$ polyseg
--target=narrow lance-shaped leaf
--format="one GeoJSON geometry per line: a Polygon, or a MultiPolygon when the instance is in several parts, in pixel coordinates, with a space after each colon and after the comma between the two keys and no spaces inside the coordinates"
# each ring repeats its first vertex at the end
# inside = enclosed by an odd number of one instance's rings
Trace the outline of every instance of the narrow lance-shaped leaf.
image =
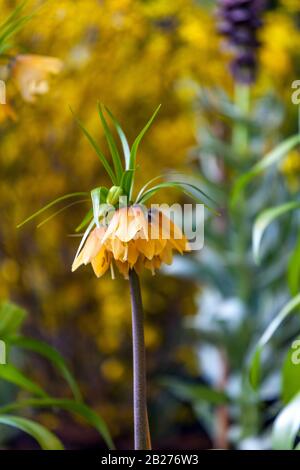
{"type": "Polygon", "coordinates": [[[82,220],[78,226],[76,227],[75,232],[77,233],[79,232],[88,225],[93,218],[93,208],[90,208],[88,212],[87,212],[82,220]]]}
{"type": "Polygon", "coordinates": [[[245,187],[254,177],[258,175],[271,166],[275,164],[280,162],[286,155],[289,151],[300,143],[300,133],[287,139],[280,144],[257,163],[248,171],[238,178],[233,188],[231,199],[231,204],[234,206],[238,201],[239,196],[245,187]]]}
{"type": "Polygon", "coordinates": [[[106,424],[103,419],[85,404],[76,402],[72,400],[52,398],[39,399],[30,399],[8,404],[0,408],[0,413],[6,413],[20,409],[31,407],[38,408],[53,407],[73,413],[82,417],[92,426],[98,431],[110,449],[114,449],[114,445],[110,434],[106,424]]]}
{"type": "Polygon", "coordinates": [[[136,198],[136,201],[139,201],[146,190],[153,182],[158,180],[159,179],[163,179],[164,176],[162,175],[158,175],[147,182],[141,189],[138,194],[136,198]]]}
{"type": "Polygon", "coordinates": [[[28,391],[34,395],[41,397],[47,397],[47,393],[37,384],[28,378],[19,370],[11,364],[0,365],[0,379],[4,380],[17,386],[24,390],[28,391]]]}
{"type": "Polygon", "coordinates": [[[24,309],[13,303],[5,301],[0,303],[0,339],[4,340],[9,337],[18,333],[24,321],[26,316],[26,312],[24,309]]]}
{"type": "Polygon", "coordinates": [[[117,184],[117,179],[115,174],[109,163],[97,144],[94,139],[84,126],[80,120],[76,117],[74,113],[71,108],[72,115],[73,114],[78,125],[83,132],[90,143],[91,145],[94,149],[98,157],[105,169],[110,178],[113,183],[113,184],[117,184]]]}
{"type": "Polygon", "coordinates": [[[99,227],[99,218],[101,193],[101,187],[97,188],[96,188],[91,191],[91,196],[93,207],[93,211],[94,221],[96,226],[99,227]]]}
{"type": "Polygon", "coordinates": [[[130,160],[130,148],[125,134],[121,126],[118,121],[109,109],[105,106],[105,109],[109,115],[114,124],[119,136],[122,146],[124,155],[125,165],[126,170],[130,169],[129,168],[130,160]]]}
{"type": "Polygon", "coordinates": [[[106,139],[112,156],[115,172],[117,179],[118,183],[119,183],[122,177],[123,172],[123,168],[121,160],[116,143],[115,142],[113,136],[105,119],[100,103],[98,103],[98,110],[99,114],[104,130],[106,139]]]}
{"type": "Polygon", "coordinates": [[[16,346],[36,353],[42,356],[50,361],[53,365],[59,372],[69,385],[71,389],[76,400],[81,401],[81,393],[75,379],[66,364],[64,359],[58,351],[44,342],[34,339],[22,336],[19,336],[11,338],[11,343],[16,346]]]}
{"type": "Polygon", "coordinates": [[[37,226],[37,228],[39,228],[44,225],[57,216],[68,209],[76,205],[84,203],[89,201],[89,199],[81,199],[83,200],[76,201],[71,203],[67,205],[55,212],[45,219],[40,222],[37,226]]]}
{"type": "Polygon", "coordinates": [[[19,224],[18,223],[17,228],[19,228],[30,221],[37,217],[45,211],[55,205],[67,199],[75,197],[87,196],[89,194],[86,192],[77,192],[75,193],[70,193],[62,196],[56,199],[51,202],[31,215],[19,224]]]}
{"type": "Polygon", "coordinates": [[[285,305],[280,311],[269,325],[260,339],[257,344],[254,351],[250,364],[249,376],[251,385],[256,389],[258,386],[260,380],[261,354],[265,346],[270,340],[278,328],[287,317],[299,306],[300,302],[300,294],[298,294],[285,305]]]}
{"type": "Polygon", "coordinates": [[[120,185],[124,192],[128,197],[131,193],[131,187],[132,175],[134,171],[135,170],[127,170],[123,173],[120,185]]]}
{"type": "Polygon", "coordinates": [[[21,12],[24,8],[25,6],[28,2],[28,0],[23,0],[23,1],[19,3],[4,21],[0,25],[0,30],[12,22],[21,12]]]}
{"type": "Polygon", "coordinates": [[[272,448],[275,450],[290,450],[294,449],[296,439],[299,432],[300,426],[300,393],[295,396],[295,397],[280,413],[277,417],[275,421],[273,426],[272,437],[272,448]]]}
{"type": "Polygon", "coordinates": [[[296,295],[299,290],[300,284],[300,234],[299,234],[295,249],[291,256],[289,260],[288,267],[288,284],[292,295],[296,295]]]}
{"type": "MultiPolygon", "coordinates": [[[[90,208],[81,222],[76,228],[75,231],[77,233],[79,232],[88,225],[93,218],[94,216],[94,207],[90,208]]],[[[100,199],[99,204],[105,204],[108,192],[108,190],[106,187],[102,186],[100,192],[99,190],[99,195],[100,199]]],[[[101,188],[97,188],[95,189],[99,189],[101,188]]]]}
{"type": "MultiPolygon", "coordinates": [[[[157,114],[161,106],[162,105],[159,105],[147,123],[136,138],[133,144],[131,149],[130,156],[129,169],[130,169],[134,170],[136,166],[136,158],[138,147],[143,137],[151,125],[157,114]]],[[[131,200],[132,194],[133,182],[134,178],[134,174],[132,174],[131,179],[131,185],[130,183],[131,191],[129,197],[131,200]]]]}
{"type": "Polygon", "coordinates": [[[166,188],[175,188],[180,190],[196,201],[204,204],[207,208],[216,212],[216,211],[203,202],[203,197],[211,201],[215,204],[215,202],[205,193],[197,187],[192,184],[185,182],[178,182],[172,181],[174,182],[167,182],[161,183],[155,186],[144,192],[140,199],[135,202],[140,203],[144,203],[150,198],[154,195],[160,190],[166,188]],[[199,197],[195,196],[195,195],[192,191],[199,195],[199,197]]]}
{"type": "Polygon", "coordinates": [[[299,338],[294,339],[286,355],[280,372],[281,378],[281,396],[283,403],[287,404],[289,402],[300,392],[300,382],[299,378],[300,372],[300,336],[299,338]]]}
{"type": "Polygon", "coordinates": [[[63,445],[57,437],[43,426],[33,421],[26,418],[10,415],[0,415],[0,423],[8,426],[16,428],[28,434],[34,438],[38,443],[43,450],[62,450],[64,449],[63,445]]]}
{"type": "Polygon", "coordinates": [[[253,251],[255,260],[258,264],[259,260],[259,252],[262,238],[266,229],[275,219],[284,214],[292,210],[300,208],[300,202],[292,201],[287,203],[280,205],[276,207],[270,208],[262,212],[257,218],[254,225],[253,232],[253,251]]]}

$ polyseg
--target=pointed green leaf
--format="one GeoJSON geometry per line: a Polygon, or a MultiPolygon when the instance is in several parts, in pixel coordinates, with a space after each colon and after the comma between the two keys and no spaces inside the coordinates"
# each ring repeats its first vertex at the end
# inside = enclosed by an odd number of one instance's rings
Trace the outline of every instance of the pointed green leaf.
{"type": "Polygon", "coordinates": [[[109,109],[105,106],[105,108],[110,117],[114,124],[120,139],[122,146],[124,155],[125,165],[126,170],[130,169],[129,168],[130,160],[130,149],[126,136],[119,123],[115,117],[109,109]]]}
{"type": "Polygon", "coordinates": [[[117,184],[117,179],[112,168],[104,155],[101,151],[99,147],[94,139],[84,126],[81,121],[77,118],[71,108],[71,111],[78,125],[94,149],[98,157],[105,169],[110,178],[113,183],[113,184],[117,184]]]}
{"type": "Polygon", "coordinates": [[[77,233],[79,232],[88,225],[93,218],[93,208],[90,208],[89,210],[84,217],[79,225],[76,227],[75,232],[77,233]]]}
{"type": "Polygon", "coordinates": [[[57,350],[45,343],[41,341],[35,339],[29,338],[22,336],[18,336],[11,339],[11,343],[16,346],[36,353],[42,356],[50,361],[53,365],[59,372],[69,385],[71,389],[76,400],[81,401],[82,397],[77,383],[65,362],[64,358],[61,355],[57,350]]]}
{"type": "Polygon", "coordinates": [[[110,449],[114,449],[114,445],[106,424],[103,419],[85,404],[72,401],[74,400],[50,398],[42,399],[30,399],[12,403],[4,406],[0,408],[0,413],[7,413],[19,409],[30,407],[44,408],[53,407],[73,413],[82,417],[93,427],[98,431],[110,449]]]}
{"type": "Polygon", "coordinates": [[[296,439],[299,432],[300,426],[300,392],[294,398],[279,414],[276,419],[273,426],[272,435],[272,450],[293,450],[295,446],[296,439]]]}
{"type": "Polygon", "coordinates": [[[37,228],[39,228],[50,221],[51,220],[66,210],[74,206],[75,205],[81,204],[90,200],[88,199],[81,199],[83,200],[76,201],[69,204],[63,207],[57,211],[52,214],[48,217],[40,222],[37,226],[37,228]]]}
{"type": "Polygon", "coordinates": [[[299,306],[300,302],[300,294],[291,299],[280,311],[272,321],[267,328],[264,333],[261,337],[256,346],[250,362],[249,377],[251,385],[255,390],[258,386],[258,383],[260,379],[261,355],[263,349],[270,340],[275,332],[286,318],[299,306]]]}
{"type": "Polygon", "coordinates": [[[186,194],[197,202],[203,203],[206,207],[216,212],[205,204],[202,198],[203,196],[207,199],[215,203],[210,197],[199,188],[192,184],[185,182],[171,181],[173,182],[164,182],[157,185],[151,188],[144,192],[144,193],[140,199],[135,202],[138,203],[144,204],[147,200],[157,193],[159,190],[167,188],[175,188],[180,190],[186,194]],[[191,191],[194,191],[199,197],[195,196],[195,194],[191,191]]]}
{"type": "Polygon", "coordinates": [[[254,225],[253,232],[253,252],[255,260],[258,264],[259,260],[259,252],[262,238],[264,233],[266,229],[275,219],[288,212],[296,209],[300,208],[300,202],[295,201],[291,201],[283,204],[263,211],[257,218],[254,225]]]}
{"type": "MultiPolygon", "coordinates": [[[[136,166],[136,157],[138,148],[141,141],[147,131],[151,125],[157,114],[161,106],[162,105],[159,105],[147,123],[136,138],[133,144],[131,149],[130,156],[129,169],[135,170],[136,166]]],[[[132,174],[131,179],[130,187],[133,188],[134,174],[132,174]]],[[[129,196],[130,200],[132,196],[132,192],[129,196]]]]}
{"type": "Polygon", "coordinates": [[[295,249],[291,256],[289,260],[288,267],[288,283],[290,291],[293,296],[297,294],[298,291],[299,293],[300,283],[300,236],[299,234],[295,249]]]}
{"type": "Polygon", "coordinates": [[[159,179],[163,179],[164,177],[163,175],[159,175],[151,179],[142,187],[137,196],[136,201],[142,200],[141,199],[141,198],[145,191],[153,182],[158,180],[159,179]]]}
{"type": "Polygon", "coordinates": [[[94,221],[96,226],[99,227],[99,217],[100,207],[101,201],[100,203],[101,195],[101,187],[97,188],[96,188],[91,191],[91,196],[93,207],[93,211],[94,221]]]}
{"type": "Polygon", "coordinates": [[[31,215],[19,224],[18,223],[17,228],[19,228],[28,222],[32,220],[41,214],[48,209],[60,202],[67,199],[75,197],[83,196],[87,196],[89,194],[86,192],[78,192],[74,193],[70,193],[60,197],[47,204],[47,205],[37,211],[31,215]]]}
{"type": "Polygon", "coordinates": [[[233,205],[237,204],[239,196],[247,184],[256,176],[260,174],[271,166],[278,163],[285,157],[287,153],[300,143],[300,133],[287,139],[281,143],[274,149],[270,152],[250,169],[250,170],[239,177],[234,185],[231,197],[231,204],[233,205]]]}
{"type": "Polygon", "coordinates": [[[18,429],[28,434],[34,438],[38,443],[42,449],[47,450],[63,450],[64,448],[61,442],[55,435],[40,424],[26,418],[10,415],[0,415],[0,424],[7,425],[18,429]]]}
{"type": "Polygon", "coordinates": [[[124,192],[128,197],[131,193],[131,189],[132,175],[134,171],[135,170],[127,170],[123,173],[120,185],[124,192]]]}
{"type": "Polygon", "coordinates": [[[22,308],[17,305],[7,301],[3,301],[0,305],[0,339],[5,339],[9,337],[18,333],[25,319],[26,315],[26,311],[22,308]]]}
{"type": "Polygon", "coordinates": [[[289,402],[300,392],[300,336],[293,341],[291,346],[285,358],[283,365],[281,369],[281,395],[283,403],[287,404],[289,402]]]}
{"type": "Polygon", "coordinates": [[[14,19],[19,15],[24,8],[25,6],[28,2],[28,0],[24,0],[20,2],[9,15],[0,25],[0,30],[5,27],[9,24],[11,24],[14,19]]]}
{"type": "Polygon", "coordinates": [[[11,364],[0,365],[0,379],[6,381],[15,385],[37,396],[42,397],[47,397],[47,393],[38,385],[31,380],[27,378],[24,374],[11,364]]]}
{"type": "Polygon", "coordinates": [[[166,377],[159,382],[164,386],[174,395],[180,399],[186,401],[193,403],[194,402],[199,402],[199,400],[218,405],[229,403],[229,398],[225,392],[204,385],[192,383],[188,383],[181,380],[175,379],[170,377],[166,377]]]}
{"type": "Polygon", "coordinates": [[[112,134],[105,119],[100,103],[98,103],[98,110],[99,114],[104,130],[106,139],[112,156],[115,172],[116,176],[117,174],[117,179],[118,183],[120,182],[123,172],[123,168],[122,164],[116,143],[115,142],[112,134]]]}

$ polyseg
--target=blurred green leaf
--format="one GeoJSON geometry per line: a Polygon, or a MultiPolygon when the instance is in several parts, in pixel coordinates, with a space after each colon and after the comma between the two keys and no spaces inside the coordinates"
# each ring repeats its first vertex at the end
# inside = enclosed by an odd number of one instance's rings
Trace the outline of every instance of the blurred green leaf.
{"type": "Polygon", "coordinates": [[[29,338],[22,336],[12,338],[12,344],[16,346],[36,353],[44,357],[50,361],[59,372],[69,385],[72,391],[74,396],[77,401],[82,401],[81,393],[75,379],[74,378],[66,364],[64,359],[58,351],[45,343],[41,341],[35,339],[29,338]]]}
{"type": "Polygon", "coordinates": [[[28,419],[16,416],[10,415],[0,415],[0,424],[7,425],[18,429],[32,436],[38,443],[42,449],[47,450],[63,450],[64,448],[62,444],[58,438],[54,434],[48,430],[43,426],[28,419]]]}
{"type": "Polygon", "coordinates": [[[297,308],[300,303],[300,294],[298,294],[285,305],[276,316],[269,325],[261,337],[256,346],[250,363],[249,375],[250,383],[255,390],[258,387],[261,373],[260,369],[261,367],[261,354],[264,348],[278,328],[279,328],[284,320],[297,308]]]}
{"type": "Polygon", "coordinates": [[[294,398],[288,405],[284,407],[277,417],[274,423],[272,433],[272,448],[275,450],[290,450],[294,449],[295,445],[295,441],[299,431],[300,427],[300,392],[294,398]]]}
{"type": "Polygon", "coordinates": [[[170,392],[178,398],[185,401],[192,402],[197,402],[203,400],[215,405],[220,405],[230,402],[229,398],[225,392],[219,390],[213,389],[207,386],[198,384],[189,383],[176,379],[167,377],[160,380],[160,384],[167,388],[170,392]]]}
{"type": "Polygon", "coordinates": [[[22,308],[10,302],[5,301],[0,303],[0,339],[5,339],[9,337],[18,333],[25,319],[26,315],[26,311],[22,308]]]}
{"type": "Polygon", "coordinates": [[[234,184],[231,196],[231,205],[235,206],[236,205],[241,194],[246,185],[255,177],[271,166],[281,161],[285,157],[287,153],[300,143],[300,133],[289,138],[282,142],[274,149],[265,156],[248,171],[238,178],[234,184]]]}
{"type": "Polygon", "coordinates": [[[296,246],[289,260],[288,267],[288,282],[291,294],[296,295],[298,291],[299,293],[300,283],[300,236],[299,236],[297,241],[296,246]]]}
{"type": "Polygon", "coordinates": [[[0,53],[2,53],[12,46],[12,44],[8,44],[7,40],[11,38],[15,34],[25,26],[25,25],[33,16],[35,12],[28,15],[19,16],[24,8],[28,1],[24,0],[17,5],[9,16],[8,16],[4,22],[0,24],[0,53]]]}
{"type": "Polygon", "coordinates": [[[294,396],[300,392],[300,338],[293,340],[292,345],[287,354],[282,367],[281,372],[281,385],[282,399],[284,403],[288,403],[294,396]],[[295,364],[295,358],[298,361],[295,364]]]}
{"type": "Polygon", "coordinates": [[[37,396],[42,397],[47,397],[47,393],[38,385],[28,378],[20,371],[14,366],[10,364],[0,365],[0,379],[4,380],[13,384],[37,396]]]}
{"type": "Polygon", "coordinates": [[[120,183],[122,176],[123,172],[123,168],[118,149],[112,134],[105,119],[100,103],[98,103],[98,111],[102,124],[105,134],[106,139],[112,156],[115,171],[117,178],[118,183],[120,183]]]}
{"type": "Polygon", "coordinates": [[[30,407],[39,408],[44,408],[53,407],[71,412],[82,417],[93,427],[98,431],[110,449],[114,449],[114,445],[106,424],[101,417],[97,414],[89,407],[83,403],[79,403],[73,400],[52,398],[37,399],[31,399],[20,401],[6,405],[0,408],[0,413],[7,413],[16,410],[30,407]]]}
{"type": "Polygon", "coordinates": [[[253,252],[255,260],[258,264],[259,260],[259,252],[262,238],[267,227],[276,219],[282,215],[290,211],[300,208],[300,202],[296,201],[291,201],[281,205],[264,210],[256,219],[253,230],[253,252]]]}

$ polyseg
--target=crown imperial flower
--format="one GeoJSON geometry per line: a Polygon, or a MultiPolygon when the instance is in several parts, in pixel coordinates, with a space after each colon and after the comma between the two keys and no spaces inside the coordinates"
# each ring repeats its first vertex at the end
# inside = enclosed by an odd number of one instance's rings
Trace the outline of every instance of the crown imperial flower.
{"type": "Polygon", "coordinates": [[[107,227],[101,226],[93,230],[88,237],[86,243],[73,262],[72,271],[76,270],[81,265],[91,263],[97,277],[101,276],[111,267],[113,273],[112,262],[114,261],[120,273],[127,279],[130,268],[140,272],[143,267],[154,273],[156,269],[160,268],[162,262],[171,265],[174,249],[181,253],[189,250],[189,246],[186,238],[178,227],[160,211],[150,212],[137,205],[117,209],[107,227]]]}
{"type": "MultiPolygon", "coordinates": [[[[198,201],[204,196],[209,199],[199,188],[185,181],[168,181],[153,185],[155,178],[147,183],[139,192],[137,196],[133,198],[134,176],[136,169],[136,156],[139,144],[147,130],[152,123],[159,109],[157,109],[135,140],[130,148],[125,135],[119,123],[110,111],[105,108],[114,125],[122,143],[125,163],[124,169],[117,145],[109,128],[101,105],[98,110],[112,158],[112,166],[101,151],[93,138],[81,122],[77,119],[78,124],[91,144],[109,176],[112,183],[110,189],[103,187],[97,187],[90,192],[92,206],[76,230],[78,232],[85,229],[72,266],[72,272],[82,265],[91,264],[97,277],[102,276],[110,268],[114,278],[114,264],[126,279],[131,271],[139,272],[144,268],[149,270],[154,274],[160,267],[162,263],[171,264],[174,250],[181,254],[190,251],[189,243],[182,230],[159,209],[148,209],[144,204],[161,189],[170,188],[176,188],[198,201]]],[[[52,202],[25,220],[20,226],[56,204],[67,199],[88,196],[84,191],[65,195],[52,202]]],[[[67,205],[43,221],[40,225],[62,211],[77,203],[86,202],[85,198],[67,205]]]]}

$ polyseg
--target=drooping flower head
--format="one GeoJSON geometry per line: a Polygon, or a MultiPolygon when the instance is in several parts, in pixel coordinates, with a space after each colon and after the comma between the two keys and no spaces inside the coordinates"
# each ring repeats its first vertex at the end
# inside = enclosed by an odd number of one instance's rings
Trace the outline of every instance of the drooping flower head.
{"type": "Polygon", "coordinates": [[[61,71],[63,64],[58,58],[38,55],[17,55],[15,58],[11,66],[12,76],[24,100],[28,102],[34,102],[37,95],[41,95],[47,93],[49,89],[48,79],[49,75],[56,75],[61,71]]]}
{"type": "Polygon", "coordinates": [[[179,228],[161,212],[148,210],[138,205],[133,205],[129,207],[123,207],[116,210],[109,224],[97,227],[90,233],[84,246],[75,258],[72,268],[72,272],[83,264],[91,264],[96,275],[100,277],[111,267],[113,273],[113,262],[119,270],[127,279],[130,268],[140,272],[144,267],[154,274],[156,269],[160,268],[162,262],[172,264],[173,249],[181,253],[189,250],[188,241],[179,228]]]}
{"type": "MultiPolygon", "coordinates": [[[[101,186],[93,189],[90,194],[91,198],[91,207],[78,227],[75,232],[80,232],[85,229],[72,266],[72,272],[83,265],[91,264],[97,277],[103,276],[109,268],[114,278],[115,266],[126,279],[131,269],[139,272],[144,268],[149,270],[154,274],[160,267],[162,263],[171,264],[174,250],[182,254],[190,250],[188,241],[180,228],[159,208],[149,208],[144,204],[161,189],[170,188],[177,188],[197,200],[203,202],[198,196],[204,196],[209,199],[199,188],[186,181],[170,181],[153,184],[155,179],[148,182],[139,192],[137,196],[134,195],[134,177],[136,170],[136,161],[138,146],[144,135],[152,123],[159,109],[157,109],[135,140],[131,148],[119,123],[110,111],[105,108],[113,123],[120,138],[124,157],[124,164],[121,158],[118,147],[110,130],[103,112],[103,107],[99,105],[98,110],[112,158],[112,165],[99,148],[94,139],[80,121],[76,119],[79,125],[93,147],[111,180],[111,188],[101,186]]],[[[89,193],[79,192],[65,195],[57,199],[25,220],[19,227],[55,204],[70,198],[86,197],[89,193]]],[[[57,211],[54,215],[75,204],[87,201],[82,199],[71,203],[57,211]]]]}
{"type": "Polygon", "coordinates": [[[257,67],[257,51],[260,45],[257,35],[258,30],[262,25],[262,21],[261,17],[264,9],[264,0],[218,0],[218,20],[218,31],[227,38],[227,43],[234,52],[235,56],[231,63],[231,71],[234,78],[237,82],[244,84],[249,84],[253,83],[256,77],[257,67]]]}

